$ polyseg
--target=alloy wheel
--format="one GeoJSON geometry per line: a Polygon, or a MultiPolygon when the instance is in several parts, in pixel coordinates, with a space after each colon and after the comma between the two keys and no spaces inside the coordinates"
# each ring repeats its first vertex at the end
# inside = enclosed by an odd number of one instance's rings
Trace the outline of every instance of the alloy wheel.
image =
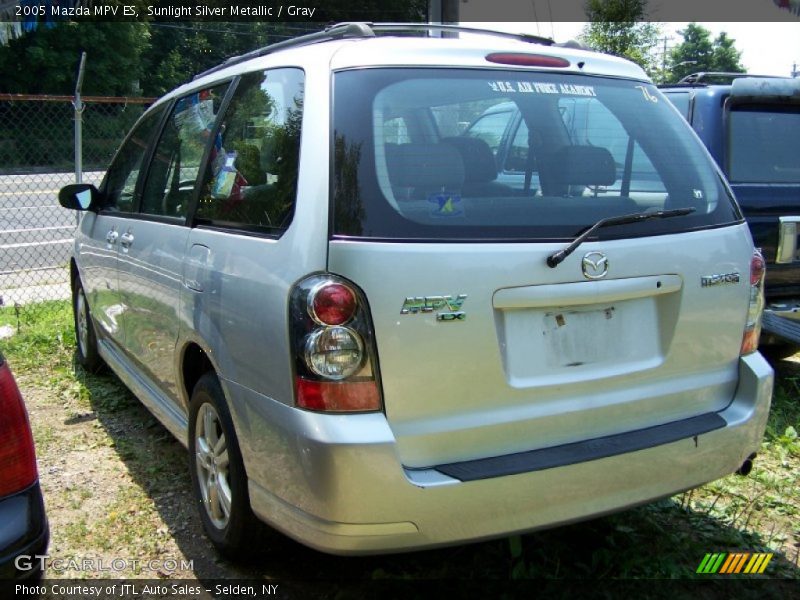
{"type": "Polygon", "coordinates": [[[215,408],[210,403],[204,403],[198,411],[195,429],[195,461],[199,486],[204,506],[213,525],[219,529],[224,529],[230,520],[232,496],[229,475],[229,459],[226,441],[220,418],[215,408]]]}

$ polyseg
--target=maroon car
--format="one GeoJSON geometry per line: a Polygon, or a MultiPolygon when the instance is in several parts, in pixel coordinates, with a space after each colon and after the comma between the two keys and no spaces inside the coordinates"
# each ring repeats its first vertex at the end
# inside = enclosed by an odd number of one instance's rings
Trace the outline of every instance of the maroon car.
{"type": "Polygon", "coordinates": [[[12,373],[4,357],[0,352],[0,579],[25,579],[41,577],[40,562],[33,557],[45,554],[49,539],[49,529],[39,482],[33,439],[24,402],[12,373]]]}

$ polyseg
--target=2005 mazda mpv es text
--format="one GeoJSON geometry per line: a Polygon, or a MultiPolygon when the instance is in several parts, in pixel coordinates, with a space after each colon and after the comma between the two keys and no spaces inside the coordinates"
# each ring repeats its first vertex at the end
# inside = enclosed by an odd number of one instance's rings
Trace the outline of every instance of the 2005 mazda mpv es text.
{"type": "Polygon", "coordinates": [[[207,534],[221,551],[233,555],[252,544],[262,521],[316,549],[345,554],[406,550],[533,530],[631,507],[749,468],[764,431],[772,391],[773,371],[756,350],[763,299],[763,263],[726,181],[687,124],[638,67],[621,59],[543,41],[484,35],[465,39],[395,36],[400,29],[426,31],[430,26],[346,24],[230,60],[162,98],[139,120],[113,159],[101,187],[73,184],[60,192],[62,205],[85,212],[77,232],[71,268],[79,361],[91,370],[105,362],[189,450],[193,487],[207,534]],[[511,139],[511,163],[499,165],[497,140],[511,139]],[[519,117],[491,119],[509,108],[519,117]],[[505,168],[520,176],[499,178],[505,168]]]}

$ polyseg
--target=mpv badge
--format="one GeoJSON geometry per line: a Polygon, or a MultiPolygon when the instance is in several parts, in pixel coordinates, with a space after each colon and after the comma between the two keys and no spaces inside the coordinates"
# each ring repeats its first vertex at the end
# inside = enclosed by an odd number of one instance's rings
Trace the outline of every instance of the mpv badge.
{"type": "Polygon", "coordinates": [[[440,310],[436,317],[438,321],[464,321],[466,314],[461,309],[467,296],[466,294],[459,294],[455,297],[447,295],[406,297],[400,312],[403,314],[408,314],[429,313],[440,310]]]}
{"type": "Polygon", "coordinates": [[[602,278],[608,273],[608,260],[605,254],[598,252],[592,252],[585,254],[582,260],[582,270],[585,277],[592,280],[602,278]]]}

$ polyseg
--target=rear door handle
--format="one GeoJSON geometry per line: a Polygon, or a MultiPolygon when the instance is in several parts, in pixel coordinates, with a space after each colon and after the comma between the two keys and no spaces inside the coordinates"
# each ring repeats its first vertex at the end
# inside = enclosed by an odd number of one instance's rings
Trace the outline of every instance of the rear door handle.
{"type": "Polygon", "coordinates": [[[111,245],[115,244],[119,236],[118,232],[114,229],[112,229],[107,232],[106,239],[107,243],[111,245]]]}
{"type": "Polygon", "coordinates": [[[120,237],[120,244],[122,248],[127,249],[133,244],[135,237],[129,232],[127,232],[120,237]]]}

